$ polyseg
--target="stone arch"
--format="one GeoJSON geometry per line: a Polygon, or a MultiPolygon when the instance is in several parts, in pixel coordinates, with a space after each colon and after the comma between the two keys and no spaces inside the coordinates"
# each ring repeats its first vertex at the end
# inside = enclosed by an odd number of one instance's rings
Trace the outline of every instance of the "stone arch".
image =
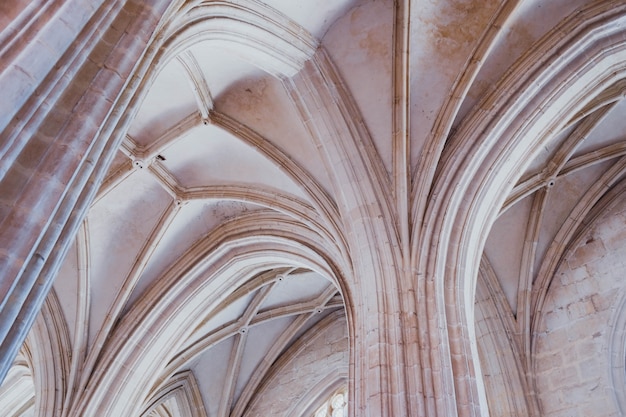
{"type": "Polygon", "coordinates": [[[67,383],[69,379],[70,369],[69,361],[71,349],[69,334],[62,309],[54,290],[51,290],[38,317],[26,339],[25,343],[30,353],[30,364],[33,375],[35,390],[35,402],[39,417],[54,416],[60,415],[66,400],[65,395],[67,383]]]}
{"type": "Polygon", "coordinates": [[[505,299],[494,272],[486,257],[483,257],[477,279],[475,309],[476,342],[481,366],[485,376],[484,380],[486,395],[490,413],[499,416],[510,416],[533,415],[532,408],[528,405],[532,399],[527,398],[529,390],[525,385],[524,373],[516,359],[520,357],[520,352],[514,334],[513,316],[508,305],[503,300],[505,299]]]}
{"type": "Polygon", "coordinates": [[[317,47],[317,41],[308,33],[295,29],[287,18],[266,5],[255,1],[247,0],[236,5],[223,2],[197,2],[184,9],[172,19],[172,24],[161,33],[165,40],[162,49],[157,56],[157,62],[162,62],[183,51],[193,44],[207,40],[221,42],[231,46],[242,47],[245,51],[240,55],[245,60],[250,54],[257,58],[252,63],[275,76],[289,77],[298,72],[315,51],[317,47]]]}
{"type": "MultiPolygon", "coordinates": [[[[93,28],[80,36],[71,52],[59,54],[58,68],[69,70],[64,74],[42,78],[39,93],[17,110],[19,125],[7,127],[8,137],[3,142],[0,176],[9,175],[18,181],[21,190],[4,219],[2,240],[6,247],[12,247],[10,259],[2,263],[2,275],[9,284],[5,291],[5,301],[10,295],[13,301],[0,311],[0,350],[7,359],[15,355],[34,320],[67,251],[118,149],[138,106],[138,98],[147,91],[146,83],[155,78],[150,75],[165,40],[162,31],[175,16],[182,2],[162,0],[149,4],[131,0],[119,4],[99,7],[93,15],[93,28]],[[41,157],[36,167],[24,167],[18,162],[21,154],[33,152],[41,157]],[[42,137],[48,145],[43,153],[38,146],[42,137]],[[71,79],[80,79],[75,88],[68,88],[71,79]],[[87,119],[71,117],[78,113],[90,115],[87,119]],[[106,28],[103,40],[97,28],[106,28]],[[18,228],[8,226],[20,223],[18,228]]],[[[256,26],[248,24],[237,17],[242,13],[249,17],[251,8],[260,7],[258,3],[250,1],[236,6],[219,3],[214,6],[220,17],[232,24],[227,26],[229,40],[247,40],[248,45],[261,45],[270,66],[278,73],[288,67],[286,75],[293,73],[308,55],[292,45],[307,44],[287,37],[296,35],[294,31],[287,31],[285,22],[278,34],[268,35],[272,30],[272,21],[258,17],[256,26]],[[280,37],[283,48],[268,47],[267,35],[273,41],[280,37]],[[250,29],[265,25],[266,34],[250,29]],[[295,59],[289,55],[295,50],[295,59]],[[250,37],[258,41],[250,43],[250,37]]],[[[10,367],[9,359],[3,363],[0,375],[10,367]]],[[[309,42],[304,50],[311,52],[315,45],[309,42]]],[[[210,26],[210,15],[201,21],[210,26]]],[[[201,7],[214,7],[208,3],[201,7]]]]}
{"type": "Polygon", "coordinates": [[[69,374],[69,353],[71,349],[68,331],[62,309],[53,289],[47,297],[43,307],[11,367],[7,379],[0,390],[0,402],[5,412],[12,416],[17,416],[26,411],[26,407],[32,408],[34,415],[39,417],[60,416],[66,400],[65,396],[69,374]]]}
{"type": "Polygon", "coordinates": [[[313,413],[308,411],[299,415],[303,417],[309,417],[311,414],[317,417],[322,413],[329,415],[334,415],[338,413],[343,416],[346,416],[347,406],[347,393],[345,387],[339,386],[332,391],[326,392],[324,397],[317,398],[317,407],[313,409],[313,413]],[[318,412],[315,412],[316,408],[318,412]]]}
{"type": "Polygon", "coordinates": [[[0,406],[7,417],[19,417],[25,413],[33,410],[35,406],[35,388],[31,369],[28,350],[23,346],[14,360],[10,369],[0,389],[0,406]]]}
{"type": "MultiPolygon", "coordinates": [[[[327,400],[330,395],[340,389],[347,387],[348,371],[348,362],[346,357],[348,353],[348,345],[343,349],[333,349],[330,345],[326,345],[328,352],[326,359],[333,357],[333,366],[327,366],[320,369],[320,373],[311,372],[315,382],[313,386],[295,380],[290,384],[285,384],[282,379],[290,376],[298,376],[299,369],[315,367],[315,362],[310,361],[312,355],[318,355],[320,345],[324,345],[327,334],[340,328],[345,328],[345,317],[342,311],[337,311],[317,323],[313,331],[309,332],[292,345],[278,361],[261,385],[253,400],[243,416],[248,417],[263,414],[267,409],[266,398],[275,398],[275,395],[265,395],[283,389],[290,389],[289,404],[280,404],[274,411],[279,415],[299,416],[304,417],[312,416],[318,406],[327,400]],[[291,401],[292,396],[295,401],[291,401]]],[[[341,340],[333,340],[336,344],[341,344],[341,340]]]]}
{"type": "Polygon", "coordinates": [[[622,239],[626,200],[624,196],[626,180],[622,179],[605,197],[600,200],[579,226],[575,238],[569,243],[555,272],[555,278],[547,290],[541,311],[537,315],[532,349],[534,381],[542,415],[587,415],[591,413],[623,414],[626,397],[624,367],[626,348],[624,302],[626,287],[622,279],[626,266],[623,260],[626,247],[622,239]],[[567,401],[549,401],[556,394],[567,392],[574,397],[586,393],[593,394],[589,401],[573,404],[567,401]],[[548,377],[549,372],[560,364],[558,377],[548,377]]]}
{"type": "Polygon", "coordinates": [[[476,280],[485,241],[499,211],[521,172],[542,144],[559,131],[604,90],[626,76],[626,9],[621,2],[613,1],[594,5],[571,16],[551,31],[506,74],[492,94],[486,97],[462,123],[442,156],[432,193],[435,197],[427,208],[424,240],[415,239],[414,257],[420,265],[419,270],[434,281],[434,308],[445,322],[445,330],[430,337],[449,341],[451,351],[442,353],[440,358],[453,395],[442,395],[449,407],[458,409],[459,415],[477,415],[485,404],[483,384],[475,382],[481,380],[473,323],[476,280]]]}
{"type": "Polygon", "coordinates": [[[310,392],[305,401],[301,401],[294,409],[303,410],[294,415],[305,417],[312,416],[317,408],[322,404],[327,401],[330,396],[336,393],[346,389],[347,383],[347,372],[342,372],[346,375],[341,375],[341,371],[337,370],[325,380],[320,383],[310,392]],[[305,408],[300,404],[306,404],[305,408]]]}
{"type": "Polygon", "coordinates": [[[141,405],[150,388],[156,384],[162,370],[209,310],[227,297],[236,289],[244,285],[253,276],[266,270],[288,266],[304,267],[315,271],[337,284],[342,290],[342,272],[333,265],[332,255],[325,253],[321,242],[316,242],[317,236],[308,229],[290,224],[288,228],[279,226],[286,218],[272,214],[265,218],[258,216],[244,217],[223,225],[192,248],[142,297],[122,320],[112,335],[88,388],[89,394],[72,412],[81,415],[115,415],[129,403],[141,405]],[[125,371],[130,365],[135,371],[130,375],[125,371]],[[114,386],[115,390],[103,388],[114,386]]]}
{"type": "Polygon", "coordinates": [[[175,375],[158,391],[154,394],[141,414],[141,417],[147,417],[160,406],[170,399],[174,399],[180,417],[207,417],[201,394],[194,376],[191,371],[184,371],[175,375]]]}

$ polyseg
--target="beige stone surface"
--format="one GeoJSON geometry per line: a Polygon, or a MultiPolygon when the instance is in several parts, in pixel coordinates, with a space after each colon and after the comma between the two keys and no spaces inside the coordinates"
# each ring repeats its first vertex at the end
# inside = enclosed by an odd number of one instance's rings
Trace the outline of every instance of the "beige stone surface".
{"type": "Polygon", "coordinates": [[[0,366],[0,411],[11,417],[249,417],[265,415],[310,416],[335,393],[347,388],[349,416],[614,416],[626,414],[625,187],[626,159],[626,6],[622,0],[417,0],[205,0],[11,0],[0,3],[0,366]]]}

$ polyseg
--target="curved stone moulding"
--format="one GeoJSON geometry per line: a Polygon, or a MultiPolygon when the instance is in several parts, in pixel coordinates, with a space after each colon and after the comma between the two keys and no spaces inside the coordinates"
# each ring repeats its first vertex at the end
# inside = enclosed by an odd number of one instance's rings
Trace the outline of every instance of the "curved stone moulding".
{"type": "MultiPolygon", "coordinates": [[[[603,89],[625,76],[626,46],[623,29],[626,16],[621,2],[609,2],[593,6],[580,13],[576,13],[549,33],[511,69],[489,96],[485,97],[465,119],[451,139],[451,144],[444,151],[432,191],[437,196],[427,208],[424,239],[415,239],[428,254],[424,266],[426,276],[442,277],[435,286],[442,292],[434,297],[440,317],[446,317],[447,333],[439,336],[450,343],[452,355],[469,359],[452,371],[457,391],[466,391],[469,399],[484,396],[473,382],[479,375],[472,318],[475,282],[485,240],[499,210],[523,169],[547,138],[559,131],[603,89]],[[437,246],[429,247],[431,241],[437,242],[437,246]]],[[[445,369],[453,369],[449,359],[444,356],[445,369]]]]}

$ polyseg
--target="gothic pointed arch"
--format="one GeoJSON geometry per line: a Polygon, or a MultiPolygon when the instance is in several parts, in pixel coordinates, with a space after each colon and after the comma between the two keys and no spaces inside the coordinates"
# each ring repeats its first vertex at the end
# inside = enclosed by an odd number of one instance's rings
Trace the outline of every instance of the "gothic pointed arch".
{"type": "Polygon", "coordinates": [[[572,15],[550,32],[508,72],[491,94],[483,99],[461,124],[443,155],[431,194],[439,197],[432,200],[426,212],[428,226],[417,250],[423,249],[420,269],[428,276],[435,277],[436,308],[445,322],[446,331],[438,336],[450,342],[450,356],[443,355],[444,369],[454,385],[457,398],[461,394],[467,401],[456,406],[460,414],[475,415],[481,407],[486,407],[477,357],[473,321],[476,278],[484,245],[488,232],[508,194],[541,145],[548,141],[608,88],[623,78],[626,60],[623,25],[626,15],[623,5],[617,1],[594,5],[572,15]]]}
{"type": "Polygon", "coordinates": [[[272,214],[264,218],[258,215],[238,219],[222,227],[201,241],[176,263],[143,298],[122,320],[114,332],[90,383],[93,391],[91,395],[85,396],[74,412],[88,413],[95,409],[106,415],[114,415],[120,407],[126,409],[128,405],[117,400],[121,397],[137,399],[139,405],[147,393],[148,387],[155,383],[167,363],[173,360],[194,329],[206,318],[206,314],[227,298],[237,288],[247,289],[246,282],[259,273],[271,269],[292,266],[303,267],[314,270],[333,281],[338,277],[336,267],[330,261],[333,255],[325,254],[314,233],[302,228],[299,234],[294,234],[293,225],[288,229],[277,228],[279,216],[272,214]],[[115,390],[110,389],[109,381],[118,380],[132,362],[135,371],[132,378],[125,379],[123,383],[118,383],[115,390]],[[136,350],[138,345],[143,347],[141,351],[136,350]],[[181,277],[180,270],[187,271],[181,277]]]}
{"type": "Polygon", "coordinates": [[[206,409],[203,403],[201,394],[194,376],[191,371],[184,371],[174,375],[156,392],[152,396],[145,406],[140,417],[149,417],[159,413],[159,407],[167,407],[166,402],[173,403],[174,410],[166,410],[176,417],[207,417],[206,409]]]}

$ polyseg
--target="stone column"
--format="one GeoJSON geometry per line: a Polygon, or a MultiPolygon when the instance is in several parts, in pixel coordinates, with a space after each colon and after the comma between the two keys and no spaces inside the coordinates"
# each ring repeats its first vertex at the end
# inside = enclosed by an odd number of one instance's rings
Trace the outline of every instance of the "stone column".
{"type": "Polygon", "coordinates": [[[87,0],[66,0],[46,3],[43,13],[30,15],[28,6],[18,13],[33,24],[31,29],[5,28],[0,35],[9,40],[8,47],[0,51],[5,61],[0,74],[0,88],[7,93],[0,116],[0,267],[0,381],[4,377],[40,309],[65,254],[121,141],[121,133],[129,118],[123,110],[111,114],[111,108],[125,109],[138,83],[137,64],[146,51],[146,47],[169,2],[162,1],[147,5],[140,1],[110,2],[87,0]]]}
{"type": "Polygon", "coordinates": [[[417,351],[415,300],[411,275],[403,269],[402,254],[396,229],[397,215],[394,211],[389,179],[353,101],[323,49],[319,49],[317,53],[298,75],[285,83],[311,134],[321,151],[331,177],[348,244],[352,276],[345,277],[345,299],[351,336],[351,376],[349,384],[349,409],[352,416],[396,416],[423,415],[423,409],[417,351]]]}

